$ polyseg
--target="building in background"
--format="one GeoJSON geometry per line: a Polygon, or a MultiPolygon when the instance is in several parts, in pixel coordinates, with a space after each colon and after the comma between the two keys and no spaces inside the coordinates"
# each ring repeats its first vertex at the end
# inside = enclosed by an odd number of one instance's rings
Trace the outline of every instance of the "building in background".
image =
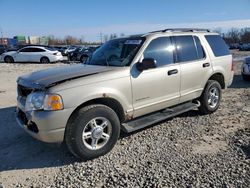
{"type": "Polygon", "coordinates": [[[13,38],[0,38],[0,44],[3,45],[9,46],[13,46],[17,45],[17,40],[13,38]]]}
{"type": "Polygon", "coordinates": [[[39,45],[40,43],[40,37],[36,36],[29,36],[28,39],[28,44],[35,45],[39,45]]]}
{"type": "Polygon", "coordinates": [[[41,37],[39,39],[39,44],[42,45],[48,45],[49,41],[49,37],[45,36],[41,37]]]}
{"type": "Polygon", "coordinates": [[[26,37],[24,36],[18,35],[20,36],[15,36],[12,38],[16,39],[18,45],[19,44],[26,44],[26,37]]]}

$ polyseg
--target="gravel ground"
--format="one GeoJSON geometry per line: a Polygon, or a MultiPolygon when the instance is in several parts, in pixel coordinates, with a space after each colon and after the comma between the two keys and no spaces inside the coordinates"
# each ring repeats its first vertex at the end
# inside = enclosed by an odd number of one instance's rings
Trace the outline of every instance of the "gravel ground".
{"type": "MultiPolygon", "coordinates": [[[[219,110],[214,114],[202,116],[194,110],[148,128],[131,134],[122,133],[115,147],[109,154],[90,161],[79,161],[70,155],[65,146],[58,147],[44,144],[29,137],[22,130],[17,128],[14,118],[15,84],[13,80],[18,74],[44,68],[44,65],[12,65],[0,64],[0,132],[1,151],[0,156],[0,186],[13,187],[249,187],[250,183],[250,89],[250,82],[244,82],[239,74],[241,62],[235,62],[235,77],[232,86],[223,92],[223,98],[219,110]],[[8,83],[5,89],[1,84],[8,83]]],[[[54,66],[64,66],[64,64],[58,64],[54,66]]],[[[47,68],[55,65],[46,65],[47,68]]]]}

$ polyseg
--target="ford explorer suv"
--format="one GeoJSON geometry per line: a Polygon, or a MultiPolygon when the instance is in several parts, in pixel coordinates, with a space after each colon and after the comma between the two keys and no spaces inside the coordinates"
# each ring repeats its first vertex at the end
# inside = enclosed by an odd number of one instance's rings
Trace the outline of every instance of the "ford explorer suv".
{"type": "Polygon", "coordinates": [[[18,78],[17,83],[18,96],[17,101],[17,121],[30,135],[39,140],[50,143],[58,143],[65,142],[71,153],[80,159],[92,159],[105,154],[113,148],[119,137],[120,131],[131,132],[148,126],[193,109],[199,109],[202,114],[209,114],[215,112],[219,107],[222,95],[222,90],[228,87],[233,81],[232,57],[227,46],[222,38],[216,33],[201,29],[165,29],[144,34],[131,36],[108,41],[95,51],[84,64],[72,65],[35,72],[18,78]]]}

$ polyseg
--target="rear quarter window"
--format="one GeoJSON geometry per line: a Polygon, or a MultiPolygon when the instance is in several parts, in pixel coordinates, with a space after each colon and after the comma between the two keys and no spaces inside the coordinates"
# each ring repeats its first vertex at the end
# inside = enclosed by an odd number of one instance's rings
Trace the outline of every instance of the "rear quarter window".
{"type": "Polygon", "coordinates": [[[205,35],[205,37],[211,48],[214,54],[214,56],[218,57],[221,56],[229,55],[230,53],[229,49],[224,40],[218,35],[205,35]]]}

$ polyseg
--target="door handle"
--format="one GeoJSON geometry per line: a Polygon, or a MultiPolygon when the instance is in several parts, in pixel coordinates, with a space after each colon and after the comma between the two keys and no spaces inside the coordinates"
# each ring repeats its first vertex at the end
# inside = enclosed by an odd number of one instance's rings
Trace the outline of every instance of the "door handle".
{"type": "Polygon", "coordinates": [[[178,72],[178,70],[176,69],[172,69],[174,70],[169,70],[168,72],[168,76],[169,75],[177,74],[178,72]]]}
{"type": "Polygon", "coordinates": [[[203,66],[203,68],[211,66],[210,65],[210,63],[204,63],[203,66]]]}

